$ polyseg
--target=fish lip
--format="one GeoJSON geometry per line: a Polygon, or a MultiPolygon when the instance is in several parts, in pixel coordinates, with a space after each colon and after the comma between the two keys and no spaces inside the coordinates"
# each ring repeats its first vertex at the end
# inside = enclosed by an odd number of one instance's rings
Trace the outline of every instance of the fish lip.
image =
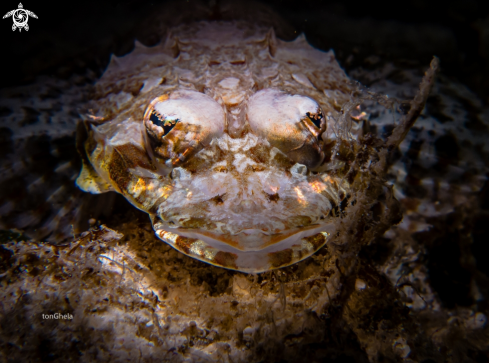
{"type": "Polygon", "coordinates": [[[238,235],[242,234],[247,235],[260,235],[258,234],[268,235],[275,234],[275,233],[264,231],[260,229],[244,229],[234,235],[238,235]]]}
{"type": "Polygon", "coordinates": [[[156,234],[160,235],[161,231],[173,233],[181,237],[196,239],[204,241],[207,244],[223,251],[235,253],[258,252],[266,253],[278,251],[293,245],[305,237],[309,237],[318,233],[325,232],[331,233],[334,228],[334,223],[328,223],[318,224],[286,230],[279,233],[271,233],[267,235],[261,232],[262,237],[267,237],[265,241],[254,241],[255,237],[260,235],[259,233],[246,235],[241,232],[235,235],[225,235],[200,229],[170,228],[161,226],[154,226],[156,234]],[[249,237],[249,239],[239,238],[241,236],[249,237]],[[237,237],[234,241],[230,238],[237,237]],[[274,239],[274,236],[279,237],[274,239]]]}
{"type": "Polygon", "coordinates": [[[160,239],[185,255],[210,264],[232,270],[248,273],[259,273],[291,265],[311,256],[329,242],[330,238],[335,232],[335,226],[333,222],[328,225],[321,225],[314,229],[298,231],[287,238],[274,244],[256,249],[241,249],[226,243],[214,240],[190,230],[171,231],[155,228],[156,233],[160,239]]]}

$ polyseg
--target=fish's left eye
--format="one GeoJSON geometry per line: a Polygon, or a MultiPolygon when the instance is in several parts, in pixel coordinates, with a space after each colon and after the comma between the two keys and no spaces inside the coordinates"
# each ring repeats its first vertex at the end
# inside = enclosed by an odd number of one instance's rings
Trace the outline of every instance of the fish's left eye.
{"type": "Polygon", "coordinates": [[[149,133],[153,134],[153,137],[160,138],[165,136],[169,134],[170,132],[180,120],[175,117],[169,117],[161,114],[155,109],[153,109],[148,120],[146,122],[147,128],[149,133]]]}
{"type": "MultiPolygon", "coordinates": [[[[324,121],[324,117],[322,113],[321,109],[317,108],[319,109],[315,112],[306,112],[306,115],[309,119],[319,130],[323,129],[324,125],[323,126],[324,121]]],[[[319,137],[320,139],[320,134],[319,137]]]]}
{"type": "Polygon", "coordinates": [[[201,149],[210,143],[213,138],[221,136],[224,131],[225,121],[223,109],[214,99],[200,92],[189,90],[177,90],[171,93],[163,95],[154,99],[147,108],[143,120],[146,131],[148,143],[147,147],[151,149],[151,154],[155,156],[159,162],[176,166],[186,161],[201,149]]]}

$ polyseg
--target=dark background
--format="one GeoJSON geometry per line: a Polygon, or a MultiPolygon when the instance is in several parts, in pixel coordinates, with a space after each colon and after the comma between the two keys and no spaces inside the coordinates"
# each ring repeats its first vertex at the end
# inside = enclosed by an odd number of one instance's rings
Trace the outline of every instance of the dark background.
{"type": "MultiPolygon", "coordinates": [[[[39,18],[29,20],[30,31],[12,31],[12,18],[3,19],[0,23],[2,50],[2,72],[0,88],[30,82],[39,74],[51,74],[60,77],[68,77],[75,72],[84,73],[88,67],[100,75],[108,62],[111,52],[121,56],[132,49],[134,39],[138,39],[147,45],[157,44],[169,26],[185,21],[204,19],[224,19],[246,17],[256,19],[252,14],[254,10],[268,6],[274,12],[282,17],[282,21],[273,16],[264,15],[262,20],[270,23],[280,30],[276,31],[281,38],[291,39],[304,31],[309,42],[321,49],[334,49],[340,62],[347,69],[371,55],[377,55],[386,59],[405,60],[427,65],[434,54],[441,58],[443,73],[460,81],[476,92],[485,103],[489,105],[489,1],[463,0],[431,1],[415,0],[383,2],[373,1],[355,1],[283,0],[261,1],[256,3],[218,0],[207,1],[189,0],[165,1],[125,0],[69,2],[53,1],[43,2],[27,0],[23,2],[24,8],[34,12],[39,18]]],[[[17,0],[2,2],[0,12],[4,14],[18,7],[17,0]]]]}

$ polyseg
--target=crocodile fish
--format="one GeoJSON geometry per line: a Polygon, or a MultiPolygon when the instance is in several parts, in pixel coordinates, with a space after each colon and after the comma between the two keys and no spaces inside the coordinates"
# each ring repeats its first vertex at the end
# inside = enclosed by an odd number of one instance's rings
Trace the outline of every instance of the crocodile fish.
{"type": "MultiPolygon", "coordinates": [[[[310,256],[345,229],[364,228],[365,218],[358,218],[355,213],[384,193],[382,179],[387,150],[399,144],[424,105],[433,77],[434,65],[410,111],[389,140],[383,144],[361,133],[363,114],[359,110],[361,92],[340,68],[332,51],[324,52],[313,49],[302,36],[291,42],[277,40],[272,31],[244,24],[202,22],[195,25],[178,28],[159,46],[148,48],[138,45],[130,55],[113,59],[96,86],[96,93],[85,121],[80,143],[83,167],[76,183],[83,190],[91,193],[118,192],[139,209],[149,214],[157,236],[183,253],[208,263],[245,272],[261,272],[295,263],[310,256]]],[[[390,105],[393,101],[379,96],[378,101],[390,105]]]]}
{"type": "MultiPolygon", "coordinates": [[[[75,184],[84,192],[98,194],[113,191],[121,194],[135,207],[149,214],[156,236],[186,255],[214,265],[245,272],[261,272],[293,264],[312,255],[327,243],[342,240],[347,234],[367,243],[401,221],[406,230],[417,231],[426,225],[420,215],[446,213],[453,205],[454,192],[444,197],[445,189],[438,184],[424,194],[422,201],[412,202],[404,159],[392,157],[405,137],[413,144],[411,129],[427,100],[438,64],[436,58],[421,81],[419,91],[410,95],[413,101],[403,101],[370,91],[349,78],[339,65],[332,51],[324,52],[310,46],[303,35],[288,43],[276,38],[273,30],[242,22],[200,22],[174,28],[158,46],[146,47],[137,42],[133,51],[122,58],[113,56],[107,69],[90,92],[80,87],[61,95],[54,109],[57,113],[40,121],[42,105],[53,110],[52,91],[57,85],[38,90],[37,106],[21,105],[25,130],[36,128],[36,136],[23,144],[29,152],[22,165],[12,156],[16,141],[9,127],[1,130],[11,156],[6,168],[11,178],[5,178],[5,201],[0,207],[8,227],[26,228],[34,225],[39,236],[68,234],[71,221],[81,213],[77,202],[81,197],[69,172],[73,155],[62,148],[72,139],[74,124],[66,119],[79,119],[79,110],[84,121],[78,123],[77,146],[83,164],[75,184]],[[29,190],[35,190],[36,183],[51,183],[49,203],[36,203],[36,195],[16,193],[16,170],[26,165],[39,174],[28,181],[29,190]],[[409,215],[402,220],[398,199],[404,201],[409,215]],[[47,208],[54,210],[55,217],[45,218],[47,208]],[[39,170],[53,169],[57,170],[49,176],[39,170]],[[387,129],[386,125],[391,126],[388,136],[378,132],[387,129]]],[[[14,132],[17,140],[27,139],[20,128],[14,132]]],[[[481,180],[475,177],[471,191],[481,187],[481,180]]],[[[428,139],[433,136],[433,127],[424,127],[428,139]]],[[[408,155],[409,149],[403,143],[400,150],[408,155]]]]}

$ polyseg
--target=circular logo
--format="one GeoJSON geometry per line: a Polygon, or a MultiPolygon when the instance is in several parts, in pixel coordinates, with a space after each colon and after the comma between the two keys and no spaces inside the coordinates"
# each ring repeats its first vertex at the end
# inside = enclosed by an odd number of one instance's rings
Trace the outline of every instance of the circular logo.
{"type": "Polygon", "coordinates": [[[25,26],[27,24],[28,20],[28,15],[25,9],[16,9],[12,16],[14,24],[18,27],[20,28],[25,26]]]}

